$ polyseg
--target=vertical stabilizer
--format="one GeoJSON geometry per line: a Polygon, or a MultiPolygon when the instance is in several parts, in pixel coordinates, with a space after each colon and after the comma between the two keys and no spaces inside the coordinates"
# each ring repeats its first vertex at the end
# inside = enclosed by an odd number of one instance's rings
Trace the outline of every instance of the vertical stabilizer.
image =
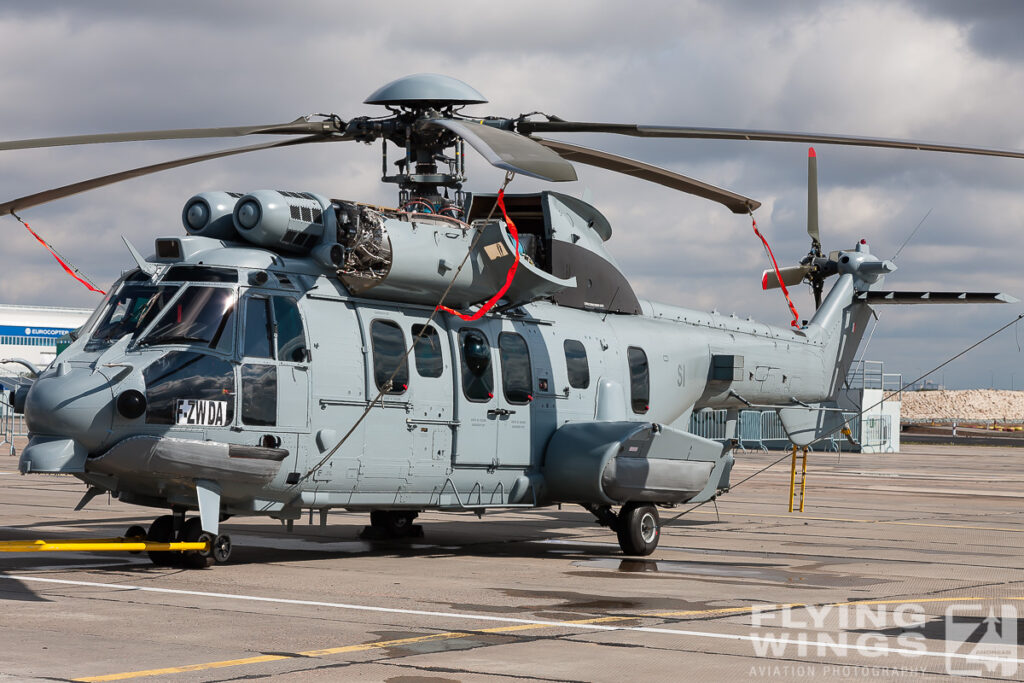
{"type": "Polygon", "coordinates": [[[829,377],[828,396],[833,399],[843,382],[852,363],[871,314],[870,307],[853,299],[856,293],[854,274],[847,273],[840,276],[838,281],[828,294],[806,328],[806,334],[810,338],[819,340],[823,346],[823,360],[829,377]]]}

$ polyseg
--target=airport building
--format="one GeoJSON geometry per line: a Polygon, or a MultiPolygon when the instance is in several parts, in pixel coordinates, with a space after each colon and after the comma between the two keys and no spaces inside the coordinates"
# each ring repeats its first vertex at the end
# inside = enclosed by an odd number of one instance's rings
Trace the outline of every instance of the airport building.
{"type": "MultiPolygon", "coordinates": [[[[0,360],[15,359],[24,360],[41,369],[49,365],[56,356],[58,339],[83,325],[92,313],[91,309],[0,304],[0,360]]],[[[0,368],[0,385],[4,385],[4,377],[26,373],[25,366],[13,363],[1,363],[0,368]]]]}

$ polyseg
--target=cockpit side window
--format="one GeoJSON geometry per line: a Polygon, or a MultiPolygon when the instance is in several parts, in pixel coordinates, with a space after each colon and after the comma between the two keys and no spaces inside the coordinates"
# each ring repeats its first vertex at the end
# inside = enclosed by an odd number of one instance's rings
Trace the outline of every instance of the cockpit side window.
{"type": "Polygon", "coordinates": [[[151,331],[140,341],[140,345],[195,343],[205,344],[212,348],[222,347],[229,351],[232,339],[235,302],[234,292],[230,289],[221,287],[190,286],[174,302],[169,305],[151,331]]]}
{"type": "Polygon", "coordinates": [[[241,413],[242,423],[246,425],[263,426],[271,426],[276,424],[277,410],[277,367],[272,364],[243,364],[240,369],[241,383],[241,413]]]}
{"type": "Polygon", "coordinates": [[[252,297],[245,300],[245,328],[242,353],[244,357],[259,358],[272,358],[272,330],[269,309],[269,300],[262,297],[252,297]]]}
{"type": "Polygon", "coordinates": [[[278,360],[289,362],[303,362],[307,360],[307,348],[303,331],[303,325],[296,301],[290,297],[274,296],[272,302],[276,331],[276,348],[278,360]]]}

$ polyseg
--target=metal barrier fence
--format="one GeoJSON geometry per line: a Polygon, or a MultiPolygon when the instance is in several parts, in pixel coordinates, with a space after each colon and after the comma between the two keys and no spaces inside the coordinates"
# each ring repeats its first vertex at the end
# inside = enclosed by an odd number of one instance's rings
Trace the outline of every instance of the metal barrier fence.
{"type": "Polygon", "coordinates": [[[739,418],[739,434],[738,436],[740,448],[746,450],[750,447],[766,451],[768,450],[766,446],[763,442],[763,431],[762,427],[763,415],[760,411],[750,410],[740,411],[739,418]]]}
{"type": "Polygon", "coordinates": [[[690,432],[707,439],[716,440],[724,440],[726,437],[726,422],[727,410],[712,410],[708,409],[695,412],[692,414],[690,424],[690,432]]]}
{"type": "Polygon", "coordinates": [[[8,392],[4,391],[0,391],[0,449],[6,449],[9,455],[15,455],[14,438],[15,415],[8,398],[8,392]]]}
{"type": "Polygon", "coordinates": [[[860,442],[866,447],[881,448],[889,445],[891,441],[891,415],[877,415],[863,417],[863,424],[864,441],[860,442]]]}
{"type": "MultiPolygon", "coordinates": [[[[789,448],[791,441],[776,411],[744,410],[739,412],[738,434],[737,438],[741,449],[775,450],[789,448]]],[[[715,410],[707,409],[692,413],[690,424],[690,432],[702,437],[714,440],[725,440],[728,410],[715,410]]],[[[871,438],[881,438],[888,441],[890,433],[889,416],[865,418],[866,425],[865,430],[871,438]]],[[[853,440],[860,444],[861,421],[854,412],[843,412],[843,419],[851,431],[853,440]]],[[[818,446],[824,450],[840,451],[846,438],[838,433],[822,441],[818,446]]]]}

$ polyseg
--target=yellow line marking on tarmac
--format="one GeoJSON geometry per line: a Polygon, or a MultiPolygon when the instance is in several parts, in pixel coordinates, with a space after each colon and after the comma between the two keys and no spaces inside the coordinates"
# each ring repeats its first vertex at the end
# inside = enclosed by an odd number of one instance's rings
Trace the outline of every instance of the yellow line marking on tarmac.
{"type": "Polygon", "coordinates": [[[764,611],[807,606],[805,603],[788,603],[786,604],[773,604],[753,605],[738,607],[720,608],[701,610],[690,610],[655,613],[644,615],[650,617],[671,617],[694,616],[706,616],[720,614],[730,614],[752,612],[756,610],[760,610],[764,611]]]}
{"type": "MultiPolygon", "coordinates": [[[[803,515],[798,513],[785,514],[728,512],[723,511],[721,515],[730,515],[749,517],[760,517],[783,518],[797,520],[831,521],[838,522],[913,526],[973,530],[983,530],[1009,532],[1024,532],[1024,527],[1018,528],[1012,528],[943,524],[882,520],[847,518],[819,517],[803,515]]],[[[717,514],[712,510],[697,510],[692,511],[704,514],[717,514]]]]}
{"type": "MultiPolygon", "coordinates": [[[[456,632],[445,632],[400,639],[359,644],[299,652],[292,655],[267,655],[238,659],[111,674],[73,679],[74,681],[84,683],[95,683],[191,672],[302,658],[322,657],[329,655],[365,651],[418,643],[422,642],[458,639],[480,634],[492,634],[546,628],[557,628],[560,624],[517,624],[517,625],[478,629],[456,632]]],[[[568,620],[561,623],[570,624],[583,624],[635,620],[643,617],[631,616],[611,616],[577,620],[568,620]]]]}
{"type": "MultiPolygon", "coordinates": [[[[97,683],[225,668],[292,659],[322,657],[330,655],[366,651],[425,642],[459,639],[481,634],[497,634],[559,627],[559,623],[542,623],[538,624],[520,624],[482,629],[469,629],[465,631],[445,632],[407,638],[358,644],[298,652],[293,655],[266,655],[247,658],[203,663],[79,678],[72,680],[82,683],[97,683]]],[[[611,616],[564,621],[563,624],[593,624],[642,619],[720,614],[752,613],[756,610],[764,611],[813,606],[805,603],[787,603],[774,605],[761,605],[654,613],[637,615],[611,616]]],[[[909,604],[948,602],[972,602],[993,600],[1024,601],[1024,596],[1000,597],[996,596],[986,597],[965,596],[958,597],[907,599],[870,600],[828,603],[819,606],[835,606],[909,604]]]]}
{"type": "Polygon", "coordinates": [[[291,657],[280,655],[266,655],[249,658],[230,660],[156,669],[75,679],[72,680],[93,682],[122,680],[139,677],[164,675],[190,672],[252,664],[290,659],[291,657]]]}

